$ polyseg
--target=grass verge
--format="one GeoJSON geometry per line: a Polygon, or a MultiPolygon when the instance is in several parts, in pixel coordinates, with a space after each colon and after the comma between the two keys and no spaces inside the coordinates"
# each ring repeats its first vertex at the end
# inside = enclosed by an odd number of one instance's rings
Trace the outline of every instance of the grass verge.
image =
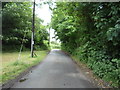
{"type": "Polygon", "coordinates": [[[2,66],[0,66],[1,70],[0,68],[1,71],[0,76],[0,83],[2,84],[8,81],[9,80],[13,79],[22,72],[29,68],[29,67],[33,66],[37,64],[43,60],[47,54],[47,51],[38,51],[34,52],[38,55],[36,57],[32,58],[30,56],[30,51],[25,51],[27,52],[22,52],[21,56],[19,60],[17,60],[18,54],[18,52],[8,53],[3,53],[2,56],[2,66]]]}

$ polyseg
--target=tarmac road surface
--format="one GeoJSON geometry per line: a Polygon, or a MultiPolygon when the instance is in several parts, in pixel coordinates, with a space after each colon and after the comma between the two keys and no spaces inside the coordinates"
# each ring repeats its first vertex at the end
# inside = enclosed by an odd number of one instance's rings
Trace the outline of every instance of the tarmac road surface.
{"type": "Polygon", "coordinates": [[[33,70],[29,72],[29,73],[22,77],[20,81],[15,83],[13,87],[11,88],[95,88],[95,87],[90,81],[83,73],[78,66],[74,63],[70,57],[60,50],[54,49],[55,50],[51,50],[51,51],[47,56],[43,62],[41,63],[36,67],[32,69],[33,70]]]}

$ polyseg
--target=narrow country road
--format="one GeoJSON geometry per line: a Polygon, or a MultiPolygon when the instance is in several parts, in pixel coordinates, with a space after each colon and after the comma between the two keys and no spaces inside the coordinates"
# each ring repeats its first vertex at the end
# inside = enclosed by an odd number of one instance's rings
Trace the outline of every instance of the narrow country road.
{"type": "Polygon", "coordinates": [[[79,68],[72,60],[72,59],[63,52],[59,50],[52,50],[41,64],[36,67],[26,75],[22,78],[25,78],[26,80],[22,82],[16,82],[16,84],[11,88],[95,88],[95,86],[91,83],[90,83],[89,79],[85,76],[79,68]]]}

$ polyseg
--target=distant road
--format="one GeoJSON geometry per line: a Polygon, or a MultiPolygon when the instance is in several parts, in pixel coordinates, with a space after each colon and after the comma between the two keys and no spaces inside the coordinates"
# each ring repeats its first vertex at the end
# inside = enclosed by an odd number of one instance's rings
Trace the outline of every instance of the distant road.
{"type": "Polygon", "coordinates": [[[90,82],[88,78],[84,75],[80,69],[72,60],[72,59],[63,52],[60,50],[52,50],[48,55],[43,62],[36,67],[26,75],[23,78],[23,81],[19,82],[18,82],[12,87],[15,88],[94,88],[94,85],[91,83],[90,82]],[[24,79],[25,79],[27,80],[24,81],[24,79]]]}

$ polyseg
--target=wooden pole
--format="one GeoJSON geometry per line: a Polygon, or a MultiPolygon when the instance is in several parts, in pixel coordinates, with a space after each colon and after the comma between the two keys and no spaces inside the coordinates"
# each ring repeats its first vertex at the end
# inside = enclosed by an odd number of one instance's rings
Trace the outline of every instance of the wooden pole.
{"type": "Polygon", "coordinates": [[[31,57],[35,56],[34,55],[34,35],[35,23],[35,0],[34,0],[33,9],[33,15],[32,26],[32,30],[31,43],[31,57]]]}

